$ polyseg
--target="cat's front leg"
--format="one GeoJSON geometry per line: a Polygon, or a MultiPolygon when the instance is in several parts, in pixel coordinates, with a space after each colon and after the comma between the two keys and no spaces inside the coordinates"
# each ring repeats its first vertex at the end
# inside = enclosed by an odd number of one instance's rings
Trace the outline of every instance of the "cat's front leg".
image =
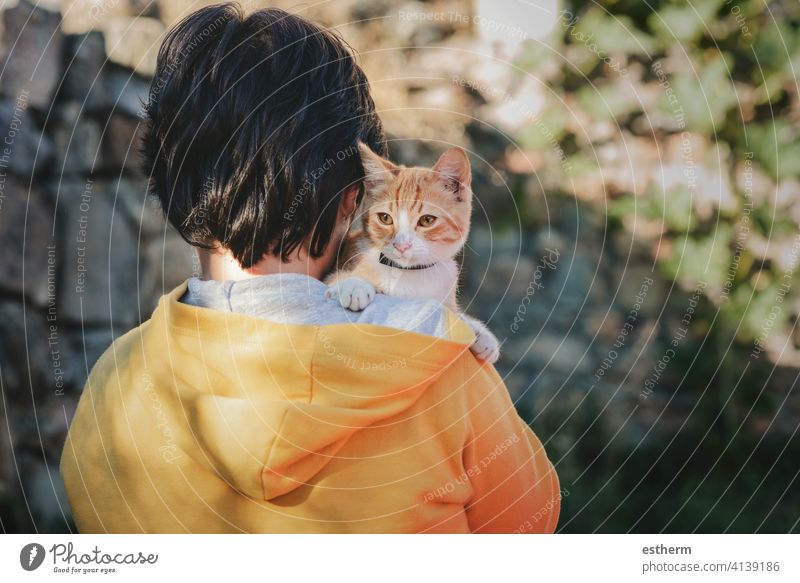
{"type": "Polygon", "coordinates": [[[350,276],[351,277],[337,278],[329,284],[326,293],[326,298],[338,300],[341,306],[352,311],[360,311],[364,309],[371,303],[374,298],[376,291],[374,286],[360,277],[350,276]]]}
{"type": "Polygon", "coordinates": [[[475,334],[476,338],[470,349],[476,357],[488,363],[492,364],[496,362],[500,355],[500,343],[496,337],[483,322],[465,314],[461,314],[462,319],[469,324],[475,334]]]}

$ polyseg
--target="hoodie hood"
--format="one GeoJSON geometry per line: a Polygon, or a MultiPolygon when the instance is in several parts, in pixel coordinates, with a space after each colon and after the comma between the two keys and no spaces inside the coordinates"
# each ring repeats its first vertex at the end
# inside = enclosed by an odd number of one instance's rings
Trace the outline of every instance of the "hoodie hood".
{"type": "Polygon", "coordinates": [[[144,371],[142,397],[158,404],[156,427],[175,448],[227,481],[231,486],[253,498],[274,499],[310,482],[355,433],[367,427],[400,419],[430,385],[444,373],[475,340],[472,331],[458,316],[446,310],[448,335],[444,339],[368,324],[344,324],[317,326],[283,324],[244,315],[191,306],[179,302],[186,290],[186,283],[163,298],[142,333],[148,337],[133,342],[140,350],[141,361],[131,355],[129,369],[144,371]]]}

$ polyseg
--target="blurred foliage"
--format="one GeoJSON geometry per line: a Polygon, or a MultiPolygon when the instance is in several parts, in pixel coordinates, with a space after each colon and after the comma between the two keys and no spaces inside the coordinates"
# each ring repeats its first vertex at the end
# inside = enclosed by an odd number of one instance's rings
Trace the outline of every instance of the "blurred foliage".
{"type": "Polygon", "coordinates": [[[526,127],[519,131],[519,146],[544,156],[548,189],[607,206],[612,225],[633,231],[639,242],[651,251],[666,276],[674,279],[687,291],[704,281],[708,300],[743,344],[754,342],[763,331],[766,316],[777,302],[783,311],[769,331],[770,341],[764,352],[776,363],[800,368],[800,350],[793,331],[800,307],[797,234],[800,221],[800,106],[797,76],[800,65],[800,3],[795,1],[733,0],[657,0],[645,3],[634,0],[578,1],[566,2],[548,44],[555,50],[544,50],[541,43],[528,43],[515,62],[520,68],[540,77],[547,70],[548,93],[539,116],[548,128],[526,127]],[[555,144],[570,155],[567,163],[558,163],[555,144]],[[784,298],[777,295],[782,283],[790,287],[784,298]]]}
{"type": "Polygon", "coordinates": [[[800,4],[795,0],[607,0],[566,2],[546,50],[539,41],[527,44],[515,62],[523,70],[548,82],[538,123],[519,129],[518,146],[541,161],[536,173],[545,191],[576,200],[591,213],[605,213],[612,230],[627,232],[667,277],[688,293],[702,282],[704,298],[690,326],[689,339],[677,349],[673,364],[661,380],[664,402],[655,421],[673,420],[674,433],[644,431],[639,443],[621,442],[614,424],[600,421],[612,402],[595,393],[557,418],[529,416],[541,434],[553,436],[548,449],[558,465],[562,485],[570,489],[560,526],[563,531],[710,532],[797,531],[800,506],[796,493],[798,443],[795,413],[785,413],[790,423],[777,432],[774,423],[793,388],[800,362],[800,272],[797,268],[800,239],[800,101],[797,74],[800,69],[800,4]],[[764,351],[753,356],[756,343],[764,351]]]}

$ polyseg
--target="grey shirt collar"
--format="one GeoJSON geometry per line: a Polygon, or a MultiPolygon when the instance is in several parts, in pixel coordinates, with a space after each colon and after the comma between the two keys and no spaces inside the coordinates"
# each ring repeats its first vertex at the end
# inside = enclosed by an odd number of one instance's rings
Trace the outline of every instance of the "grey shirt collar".
{"type": "Polygon", "coordinates": [[[337,300],[325,298],[326,284],[309,276],[300,274],[277,274],[254,277],[237,281],[219,281],[190,278],[188,288],[181,301],[190,305],[254,316],[281,323],[318,326],[347,323],[375,324],[442,338],[447,337],[447,319],[443,308],[435,300],[405,299],[377,294],[371,304],[362,312],[352,312],[341,307],[337,300]]]}

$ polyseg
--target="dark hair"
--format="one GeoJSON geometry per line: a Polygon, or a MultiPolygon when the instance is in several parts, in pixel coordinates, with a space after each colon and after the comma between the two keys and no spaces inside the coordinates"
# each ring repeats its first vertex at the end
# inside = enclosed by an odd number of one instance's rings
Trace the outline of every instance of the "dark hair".
{"type": "Polygon", "coordinates": [[[361,197],[364,173],[358,152],[359,140],[385,155],[385,138],[364,74],[343,39],[305,19],[277,9],[259,10],[245,17],[239,4],[227,3],[201,9],[187,17],[169,32],[159,52],[157,68],[145,110],[147,122],[143,137],[144,168],[150,180],[150,192],[159,198],[167,218],[189,244],[205,248],[226,247],[243,267],[250,267],[269,252],[287,261],[290,253],[308,240],[311,257],[320,257],[331,238],[342,193],[356,183],[361,197]]]}

